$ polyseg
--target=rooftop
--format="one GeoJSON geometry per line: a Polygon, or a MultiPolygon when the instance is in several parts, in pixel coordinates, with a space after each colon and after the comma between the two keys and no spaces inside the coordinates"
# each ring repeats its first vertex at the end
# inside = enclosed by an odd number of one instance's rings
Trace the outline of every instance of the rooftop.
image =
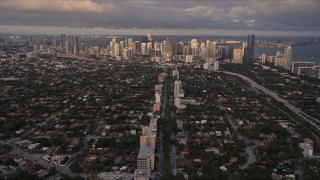
{"type": "Polygon", "coordinates": [[[155,152],[153,151],[155,150],[149,147],[147,147],[141,146],[139,150],[138,159],[147,159],[149,156],[154,155],[155,152]]]}

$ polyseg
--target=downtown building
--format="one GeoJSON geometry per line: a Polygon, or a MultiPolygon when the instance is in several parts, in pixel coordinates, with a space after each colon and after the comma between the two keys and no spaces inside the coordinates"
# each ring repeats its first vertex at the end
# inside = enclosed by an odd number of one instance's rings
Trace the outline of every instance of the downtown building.
{"type": "Polygon", "coordinates": [[[244,47],[244,52],[243,57],[244,55],[243,63],[248,64],[253,64],[254,62],[254,55],[255,39],[255,35],[253,34],[249,34],[247,38],[247,47],[244,47]]]}

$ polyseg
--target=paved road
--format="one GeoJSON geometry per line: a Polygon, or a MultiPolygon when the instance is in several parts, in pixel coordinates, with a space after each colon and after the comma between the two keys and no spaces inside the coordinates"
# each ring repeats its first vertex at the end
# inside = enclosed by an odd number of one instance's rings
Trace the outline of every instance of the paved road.
{"type": "Polygon", "coordinates": [[[257,160],[256,156],[253,151],[251,147],[248,145],[249,141],[244,139],[242,135],[238,132],[237,127],[231,119],[231,117],[226,118],[228,119],[229,123],[230,123],[232,128],[235,132],[235,133],[240,140],[244,140],[246,144],[246,146],[245,150],[248,156],[247,159],[246,163],[240,167],[240,169],[244,169],[248,168],[250,164],[253,164],[257,160]]]}
{"type": "MultiPolygon", "coordinates": [[[[161,176],[163,172],[163,163],[164,159],[163,148],[163,127],[164,126],[160,125],[158,127],[158,134],[157,149],[157,153],[158,159],[156,171],[156,179],[160,179],[161,176]]],[[[162,105],[161,116],[163,117],[165,115],[165,111],[167,104],[167,98],[166,87],[166,83],[164,83],[164,88],[162,96],[162,105]]]]}
{"type": "Polygon", "coordinates": [[[246,81],[254,88],[259,90],[272,97],[279,102],[281,102],[288,108],[302,119],[309,123],[311,125],[318,130],[320,130],[320,126],[317,124],[320,123],[320,120],[319,120],[308,115],[296,107],[291,104],[287,101],[279,96],[278,94],[271,90],[267,88],[262,86],[251,79],[243,75],[226,71],[221,71],[224,73],[231,75],[237,76],[246,81]]]}

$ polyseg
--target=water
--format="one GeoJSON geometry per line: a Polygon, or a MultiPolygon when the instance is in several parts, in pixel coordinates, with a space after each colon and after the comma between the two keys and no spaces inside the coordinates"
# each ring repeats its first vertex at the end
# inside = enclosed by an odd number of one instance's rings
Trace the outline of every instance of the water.
{"type": "MultiPolygon", "coordinates": [[[[304,46],[296,46],[292,48],[292,61],[309,61],[316,62],[317,66],[318,65],[320,64],[320,46],[318,45],[306,45],[304,46]]],[[[282,53],[284,53],[284,48],[255,48],[255,58],[260,58],[258,57],[262,55],[260,54],[265,54],[268,56],[274,56],[278,50],[282,53]]]]}

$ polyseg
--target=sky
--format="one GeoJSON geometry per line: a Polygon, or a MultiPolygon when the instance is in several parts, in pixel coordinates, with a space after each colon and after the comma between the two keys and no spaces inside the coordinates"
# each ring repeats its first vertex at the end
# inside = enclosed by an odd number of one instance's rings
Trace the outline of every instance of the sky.
{"type": "Polygon", "coordinates": [[[245,35],[251,33],[268,36],[320,36],[320,0],[0,0],[0,33],[43,34],[97,34],[126,35],[145,34],[148,32],[161,35],[227,35],[232,36],[245,35]]]}

